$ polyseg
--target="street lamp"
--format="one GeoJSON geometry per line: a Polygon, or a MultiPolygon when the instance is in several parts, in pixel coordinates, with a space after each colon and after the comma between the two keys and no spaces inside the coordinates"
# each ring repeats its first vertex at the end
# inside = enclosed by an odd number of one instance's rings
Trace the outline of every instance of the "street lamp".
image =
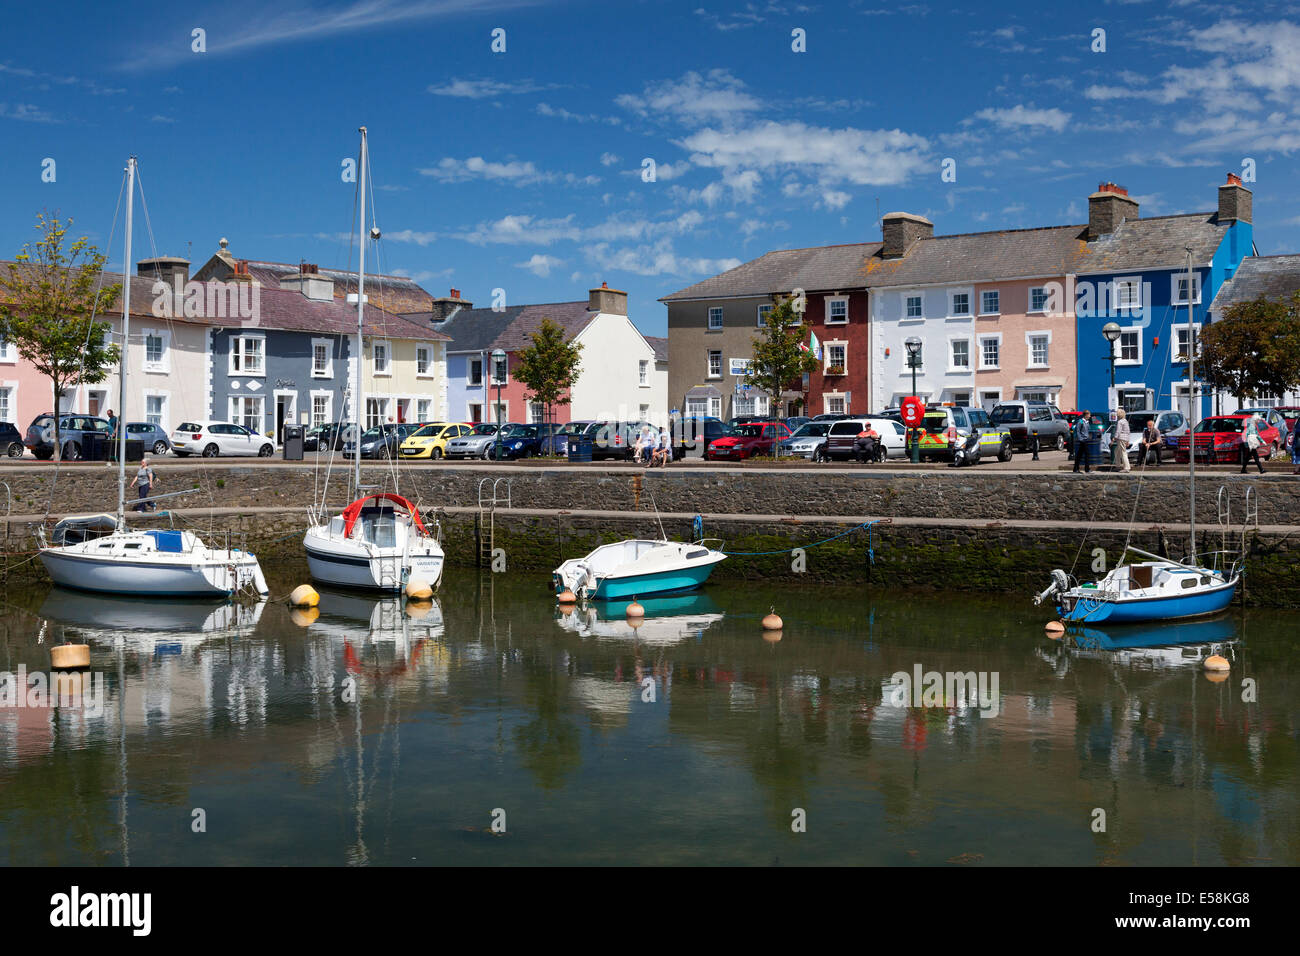
{"type": "MultiPolygon", "coordinates": [[[[908,355],[908,366],[911,370],[912,378],[912,395],[916,396],[916,382],[917,370],[921,362],[922,341],[919,337],[913,336],[906,339],[904,344],[908,355]]],[[[919,463],[920,459],[919,448],[919,441],[916,434],[916,429],[912,428],[912,445],[910,459],[913,463],[919,463]]]]}
{"type": "Polygon", "coordinates": [[[1110,385],[1113,392],[1115,385],[1115,354],[1114,343],[1118,340],[1122,333],[1120,326],[1114,322],[1108,322],[1103,327],[1101,332],[1110,345],[1109,353],[1110,373],[1110,385]]]}
{"type": "Polygon", "coordinates": [[[498,426],[495,435],[495,449],[494,454],[495,460],[501,460],[501,442],[502,418],[501,389],[507,372],[506,365],[507,354],[504,350],[497,348],[491,354],[493,361],[493,376],[496,385],[497,393],[496,422],[498,426]]]}

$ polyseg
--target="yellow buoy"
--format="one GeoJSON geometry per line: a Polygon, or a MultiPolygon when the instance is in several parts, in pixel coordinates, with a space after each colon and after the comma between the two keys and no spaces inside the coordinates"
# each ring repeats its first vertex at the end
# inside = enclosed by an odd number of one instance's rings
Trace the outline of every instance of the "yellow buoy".
{"type": "Polygon", "coordinates": [[[316,608],[319,603],[320,595],[311,585],[304,584],[299,586],[292,591],[289,598],[290,605],[294,607],[316,608]]]}
{"type": "Polygon", "coordinates": [[[318,607],[304,607],[302,608],[293,608],[290,612],[290,618],[292,622],[301,627],[306,627],[315,622],[318,618],[320,613],[318,607]]]}
{"type": "Polygon", "coordinates": [[[560,604],[572,604],[576,602],[576,596],[572,590],[566,588],[558,594],[558,600],[560,604]]]}
{"type": "Polygon", "coordinates": [[[780,642],[783,636],[782,631],[778,629],[779,630],[764,630],[762,636],[764,641],[773,644],[780,642]]]}
{"type": "Polygon", "coordinates": [[[629,618],[643,618],[645,612],[644,607],[639,603],[635,599],[626,607],[626,616],[629,618]]]}
{"type": "Polygon", "coordinates": [[[775,612],[773,607],[769,614],[762,619],[762,626],[765,631],[780,631],[783,627],[783,621],[775,612]]]}
{"type": "Polygon", "coordinates": [[[53,645],[50,649],[53,669],[58,670],[68,670],[88,667],[90,663],[90,650],[88,644],[64,644],[60,645],[53,645]]]}
{"type": "Polygon", "coordinates": [[[1065,630],[1063,625],[1060,621],[1049,621],[1045,626],[1045,631],[1048,636],[1057,637],[1063,634],[1065,630]]]}
{"type": "Polygon", "coordinates": [[[425,579],[417,578],[411,578],[406,585],[405,591],[407,598],[411,600],[422,601],[431,600],[433,592],[431,587],[425,579]]]}
{"type": "Polygon", "coordinates": [[[1223,657],[1217,654],[1209,657],[1204,661],[1204,669],[1212,671],[1227,671],[1231,668],[1229,662],[1223,657]]]}

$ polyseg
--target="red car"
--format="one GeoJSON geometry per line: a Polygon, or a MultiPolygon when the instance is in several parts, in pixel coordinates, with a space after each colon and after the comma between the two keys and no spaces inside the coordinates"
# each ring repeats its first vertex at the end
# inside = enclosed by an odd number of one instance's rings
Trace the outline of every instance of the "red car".
{"type": "Polygon", "coordinates": [[[706,450],[706,460],[741,460],[758,455],[771,455],[776,444],[793,433],[783,422],[757,422],[736,425],[721,437],[710,443],[706,450]]]}
{"type": "MultiPolygon", "coordinates": [[[[1198,462],[1235,464],[1241,460],[1242,433],[1250,416],[1242,415],[1210,416],[1200,422],[1195,428],[1195,442],[1198,462]]],[[[1259,432],[1261,443],[1259,450],[1261,458],[1270,458],[1280,447],[1280,435],[1276,427],[1262,423],[1259,432]]],[[[1174,451],[1175,462],[1188,464],[1189,458],[1186,436],[1172,440],[1180,442],[1174,451]]]]}

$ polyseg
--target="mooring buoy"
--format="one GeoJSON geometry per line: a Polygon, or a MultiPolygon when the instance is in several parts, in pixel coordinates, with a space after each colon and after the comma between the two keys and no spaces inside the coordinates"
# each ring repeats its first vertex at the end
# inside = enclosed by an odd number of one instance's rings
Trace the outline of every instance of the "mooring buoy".
{"type": "Polygon", "coordinates": [[[299,586],[292,591],[289,597],[289,604],[294,607],[313,608],[318,606],[320,598],[319,594],[311,585],[305,584],[299,586]]]}
{"type": "Polygon", "coordinates": [[[762,620],[762,626],[765,631],[780,631],[783,627],[783,621],[775,612],[774,606],[762,620]]]}
{"type": "Polygon", "coordinates": [[[558,600],[560,604],[565,605],[576,603],[576,596],[572,590],[566,588],[558,594],[558,600]]]}
{"type": "Polygon", "coordinates": [[[634,618],[643,618],[645,612],[644,608],[634,597],[633,601],[626,608],[626,615],[629,619],[634,618]]]}
{"type": "Polygon", "coordinates": [[[1217,654],[1206,658],[1203,665],[1206,670],[1219,672],[1230,670],[1230,665],[1227,659],[1217,654]]]}
{"type": "Polygon", "coordinates": [[[1045,626],[1045,631],[1048,636],[1054,637],[1058,637],[1064,633],[1065,629],[1063,624],[1059,621],[1049,621],[1045,626]]]}
{"type": "Polygon", "coordinates": [[[421,601],[426,601],[431,599],[433,594],[432,587],[423,578],[411,578],[407,583],[405,589],[405,593],[408,600],[421,601]]]}

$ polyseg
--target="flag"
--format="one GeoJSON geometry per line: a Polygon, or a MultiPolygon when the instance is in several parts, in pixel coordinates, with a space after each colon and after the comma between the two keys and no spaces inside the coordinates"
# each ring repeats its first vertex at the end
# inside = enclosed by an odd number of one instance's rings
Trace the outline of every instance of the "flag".
{"type": "Polygon", "coordinates": [[[814,357],[820,361],[822,358],[821,346],[817,339],[815,332],[810,332],[810,349],[814,357]]]}

